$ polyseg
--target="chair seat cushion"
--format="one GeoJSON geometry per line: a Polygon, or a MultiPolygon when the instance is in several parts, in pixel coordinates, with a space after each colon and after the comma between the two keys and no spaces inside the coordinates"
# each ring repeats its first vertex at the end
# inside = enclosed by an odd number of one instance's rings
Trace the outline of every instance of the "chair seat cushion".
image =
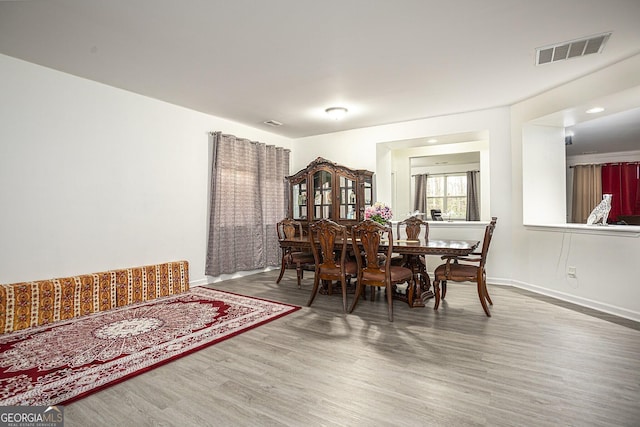
{"type": "MultiPolygon", "coordinates": [[[[345,272],[347,275],[356,276],[357,272],[357,265],[355,261],[345,261],[345,272]]],[[[331,266],[327,267],[328,266],[321,266],[321,274],[331,274],[338,275],[340,274],[340,270],[339,266],[334,266],[336,267],[331,266]]]]}
{"type": "MultiPolygon", "coordinates": [[[[393,264],[390,268],[391,282],[400,282],[411,279],[413,275],[411,270],[407,268],[398,266],[393,266],[393,264]]],[[[375,271],[376,272],[368,271],[363,271],[363,280],[370,281],[385,282],[385,270],[375,271]]]]}
{"type": "Polygon", "coordinates": [[[443,264],[437,267],[434,273],[436,280],[460,280],[458,279],[467,280],[476,280],[479,266],[475,265],[462,264],[462,263],[457,264],[451,263],[448,278],[446,275],[446,264],[443,264]]]}

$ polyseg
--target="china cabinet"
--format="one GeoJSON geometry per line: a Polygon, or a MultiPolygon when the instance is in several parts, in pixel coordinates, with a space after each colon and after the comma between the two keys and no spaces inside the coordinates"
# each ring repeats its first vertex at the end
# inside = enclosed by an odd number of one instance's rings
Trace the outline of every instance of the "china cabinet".
{"type": "Polygon", "coordinates": [[[325,159],[318,157],[305,168],[287,178],[289,182],[289,217],[304,223],[326,218],[345,225],[351,226],[364,219],[364,210],[374,202],[373,172],[348,168],[325,159]]]}

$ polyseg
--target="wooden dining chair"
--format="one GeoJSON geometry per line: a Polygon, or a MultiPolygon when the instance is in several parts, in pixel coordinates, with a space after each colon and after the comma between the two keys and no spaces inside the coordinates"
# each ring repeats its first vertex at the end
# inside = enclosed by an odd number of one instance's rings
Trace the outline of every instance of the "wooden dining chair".
{"type": "Polygon", "coordinates": [[[347,260],[348,238],[347,227],[327,219],[322,219],[310,224],[309,229],[309,239],[315,262],[315,273],[313,289],[309,300],[306,306],[311,306],[318,292],[321,280],[327,284],[330,294],[333,281],[339,281],[341,285],[343,304],[343,311],[346,312],[347,308],[347,284],[351,277],[355,277],[357,273],[357,264],[351,260],[347,260]]]}
{"type": "MultiPolygon", "coordinates": [[[[298,288],[301,288],[301,280],[303,279],[304,269],[306,266],[314,264],[314,257],[312,252],[296,247],[287,247],[282,249],[281,269],[276,283],[280,283],[286,269],[295,269],[297,274],[297,282],[298,288]]],[[[277,223],[277,233],[279,241],[292,238],[296,236],[304,236],[302,225],[300,222],[287,218],[277,223]]]]}
{"type": "Polygon", "coordinates": [[[428,240],[429,228],[429,223],[426,221],[415,216],[411,216],[397,224],[397,238],[400,239],[402,227],[404,226],[405,234],[407,240],[419,240],[422,233],[424,240],[428,240]]]}
{"type": "Polygon", "coordinates": [[[401,266],[395,266],[391,264],[393,249],[393,234],[391,226],[382,225],[372,220],[366,220],[352,227],[351,232],[351,238],[357,265],[357,286],[353,302],[349,310],[350,314],[354,309],[366,286],[381,287],[385,288],[388,307],[388,315],[389,321],[393,321],[393,287],[398,284],[407,282],[411,290],[414,286],[412,270],[401,266]],[[379,251],[383,237],[387,239],[385,255],[380,263],[379,251]]]}
{"type": "Polygon", "coordinates": [[[488,293],[486,285],[486,275],[485,266],[490,244],[497,221],[497,217],[493,217],[491,222],[486,226],[481,252],[475,252],[466,257],[454,256],[441,256],[447,262],[435,268],[433,285],[435,297],[434,311],[438,309],[441,299],[445,298],[447,290],[447,281],[466,282],[476,282],[479,298],[486,315],[491,316],[487,303],[494,305],[488,293]]]}
{"type": "MultiPolygon", "coordinates": [[[[397,224],[396,233],[397,240],[404,239],[408,241],[414,241],[418,242],[421,238],[428,242],[429,230],[429,223],[426,221],[415,216],[411,216],[397,224]],[[404,238],[402,233],[404,228],[404,238]]],[[[427,289],[428,276],[426,270],[426,260],[424,256],[409,254],[404,255],[394,255],[392,259],[392,265],[398,265],[406,267],[412,270],[415,284],[420,283],[422,288],[427,289]]]]}

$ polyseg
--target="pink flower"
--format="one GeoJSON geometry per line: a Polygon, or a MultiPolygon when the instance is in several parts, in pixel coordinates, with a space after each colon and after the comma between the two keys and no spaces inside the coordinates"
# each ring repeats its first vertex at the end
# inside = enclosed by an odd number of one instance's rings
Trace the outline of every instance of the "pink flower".
{"type": "Polygon", "coordinates": [[[381,202],[375,202],[374,205],[366,208],[364,214],[365,219],[370,219],[375,221],[381,224],[387,224],[392,218],[392,210],[388,206],[381,202]]]}

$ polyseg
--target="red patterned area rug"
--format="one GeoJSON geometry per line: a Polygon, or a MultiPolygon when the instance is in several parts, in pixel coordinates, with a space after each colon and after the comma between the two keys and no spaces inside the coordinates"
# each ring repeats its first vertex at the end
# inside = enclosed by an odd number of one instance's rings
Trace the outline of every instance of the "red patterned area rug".
{"type": "Polygon", "coordinates": [[[301,307],[200,287],[195,287],[184,293],[53,324],[0,335],[0,406],[15,405],[43,405],[66,404],[119,382],[288,314],[301,307]]]}

